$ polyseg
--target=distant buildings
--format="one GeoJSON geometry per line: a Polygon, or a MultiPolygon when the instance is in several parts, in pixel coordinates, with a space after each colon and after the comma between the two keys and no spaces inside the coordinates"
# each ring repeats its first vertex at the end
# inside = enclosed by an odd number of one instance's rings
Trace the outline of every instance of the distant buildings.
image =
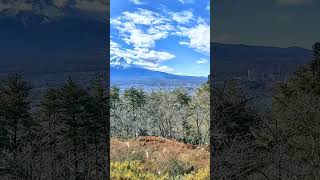
{"type": "Polygon", "coordinates": [[[274,81],[272,82],[281,81],[285,81],[288,76],[288,74],[274,73],[266,74],[268,73],[260,73],[258,72],[254,69],[249,69],[248,68],[247,73],[235,73],[232,75],[232,79],[236,80],[251,81],[274,81]]]}

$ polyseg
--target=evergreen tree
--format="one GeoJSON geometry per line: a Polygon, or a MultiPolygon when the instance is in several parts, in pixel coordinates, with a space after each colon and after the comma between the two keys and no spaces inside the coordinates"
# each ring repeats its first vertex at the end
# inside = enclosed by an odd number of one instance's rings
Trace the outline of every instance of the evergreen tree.
{"type": "Polygon", "coordinates": [[[13,155],[13,163],[10,168],[11,173],[14,178],[18,178],[19,174],[19,163],[18,154],[20,151],[22,140],[22,135],[32,127],[32,126],[36,124],[32,121],[30,111],[30,103],[29,94],[31,89],[31,85],[27,82],[23,80],[22,76],[19,74],[10,75],[6,80],[2,81],[0,85],[0,113],[1,129],[2,143],[9,143],[4,146],[8,147],[9,151],[8,153],[13,155]]]}
{"type": "Polygon", "coordinates": [[[72,159],[74,171],[72,176],[77,180],[81,177],[79,170],[79,166],[80,158],[79,153],[85,150],[86,146],[86,134],[85,127],[86,119],[85,121],[86,113],[86,107],[89,97],[87,92],[82,88],[74,83],[70,77],[65,86],[61,89],[62,97],[62,111],[61,111],[63,126],[63,130],[66,135],[68,139],[64,140],[65,143],[69,143],[72,145],[73,161],[72,159]]]}
{"type": "Polygon", "coordinates": [[[214,89],[214,94],[216,102],[212,105],[213,107],[214,118],[211,122],[212,126],[219,126],[220,132],[221,130],[226,137],[230,140],[234,139],[236,137],[243,138],[248,137],[252,137],[251,129],[253,128],[256,121],[255,114],[252,110],[249,104],[250,100],[246,94],[244,94],[238,83],[234,81],[231,81],[226,83],[224,87],[218,87],[214,89]]]}
{"type": "Polygon", "coordinates": [[[118,87],[114,86],[112,88],[111,86],[110,95],[110,103],[112,111],[114,109],[116,109],[117,105],[120,105],[118,104],[120,101],[120,89],[118,87]]]}
{"type": "Polygon", "coordinates": [[[178,88],[173,91],[174,96],[175,95],[177,103],[176,102],[177,110],[178,111],[182,113],[180,113],[182,124],[182,140],[187,143],[194,143],[193,135],[193,128],[190,122],[189,121],[188,117],[191,115],[190,110],[191,97],[190,96],[186,90],[182,88],[178,88]]]}
{"type": "Polygon", "coordinates": [[[209,98],[210,100],[209,84],[207,83],[202,85],[196,90],[196,91],[192,99],[192,114],[191,118],[194,123],[194,125],[196,130],[195,135],[196,133],[196,138],[194,142],[194,143],[199,144],[201,144],[208,143],[209,137],[210,116],[210,105],[209,98]]]}
{"type": "Polygon", "coordinates": [[[146,120],[142,117],[143,109],[143,108],[146,102],[146,97],[145,92],[141,89],[133,88],[131,88],[124,91],[124,95],[123,95],[125,100],[127,109],[129,114],[129,118],[128,120],[132,122],[132,126],[127,126],[127,132],[128,134],[132,134],[132,132],[135,137],[139,136],[139,127],[142,128],[144,120],[146,120]]]}
{"type": "Polygon", "coordinates": [[[87,113],[87,132],[89,137],[88,142],[94,144],[95,150],[95,176],[97,180],[101,177],[100,173],[104,171],[104,176],[106,179],[107,175],[108,169],[103,169],[109,161],[109,151],[108,147],[109,141],[108,143],[109,135],[109,122],[108,118],[109,110],[109,100],[105,93],[105,89],[103,85],[103,81],[97,76],[93,83],[90,98],[86,107],[87,113]],[[103,157],[101,159],[101,150],[105,153],[102,153],[103,157]],[[103,160],[101,164],[100,160],[103,160]]]}
{"type": "Polygon", "coordinates": [[[62,104],[61,101],[61,92],[55,89],[49,89],[44,96],[41,103],[40,110],[40,111],[45,122],[48,122],[49,125],[48,130],[49,141],[51,158],[50,178],[52,179],[56,179],[56,168],[57,144],[57,136],[59,132],[58,128],[60,121],[59,123],[59,118],[61,111],[62,104]]]}
{"type": "Polygon", "coordinates": [[[320,117],[319,113],[320,111],[320,57],[320,43],[315,43],[313,47],[314,53],[314,60],[310,63],[299,69],[288,82],[279,84],[276,90],[277,94],[274,96],[273,103],[273,111],[276,121],[278,136],[277,146],[282,148],[280,153],[281,157],[278,168],[279,170],[278,176],[289,176],[291,179],[299,177],[303,174],[304,178],[309,179],[317,179],[319,175],[318,164],[320,164],[319,158],[320,146],[318,142],[320,142],[320,125],[319,121],[320,117]]]}

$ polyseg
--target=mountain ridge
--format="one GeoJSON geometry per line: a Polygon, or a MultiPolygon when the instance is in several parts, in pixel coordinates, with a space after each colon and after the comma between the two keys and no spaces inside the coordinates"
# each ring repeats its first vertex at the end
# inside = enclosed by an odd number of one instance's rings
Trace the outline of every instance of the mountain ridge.
{"type": "Polygon", "coordinates": [[[246,76],[249,71],[254,71],[262,75],[274,75],[281,76],[281,81],[288,77],[290,73],[294,72],[300,66],[308,63],[312,61],[313,57],[313,52],[307,49],[299,47],[291,47],[283,48],[267,46],[255,46],[239,44],[231,44],[215,43],[211,43],[212,61],[214,73],[215,76],[222,80],[224,79],[228,79],[233,77],[246,76]]]}
{"type": "Polygon", "coordinates": [[[110,66],[110,82],[112,86],[118,86],[122,89],[133,87],[143,88],[147,90],[149,89],[168,88],[174,88],[180,86],[185,87],[189,89],[192,89],[206,82],[208,78],[204,77],[190,76],[177,75],[159,71],[155,71],[135,66],[125,66],[116,65],[114,66],[110,66]]]}

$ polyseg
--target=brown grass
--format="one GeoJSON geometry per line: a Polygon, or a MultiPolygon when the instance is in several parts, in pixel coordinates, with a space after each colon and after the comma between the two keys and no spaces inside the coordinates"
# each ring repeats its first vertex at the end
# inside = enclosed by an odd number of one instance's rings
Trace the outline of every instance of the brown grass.
{"type": "Polygon", "coordinates": [[[210,155],[208,147],[197,146],[159,137],[149,136],[145,136],[147,137],[142,137],[125,141],[113,138],[111,140],[111,160],[115,161],[138,160],[144,163],[149,164],[151,169],[156,170],[162,169],[164,170],[169,168],[173,166],[179,165],[184,171],[188,171],[188,169],[195,170],[209,166],[209,161],[210,155]]]}

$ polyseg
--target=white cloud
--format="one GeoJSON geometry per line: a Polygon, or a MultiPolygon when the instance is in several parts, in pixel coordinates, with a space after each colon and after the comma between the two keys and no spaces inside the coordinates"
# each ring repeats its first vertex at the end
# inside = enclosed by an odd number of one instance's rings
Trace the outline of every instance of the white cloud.
{"type": "Polygon", "coordinates": [[[167,52],[161,51],[150,50],[146,48],[134,48],[133,50],[129,50],[133,55],[132,57],[135,59],[140,59],[153,63],[158,63],[164,61],[169,60],[175,57],[174,55],[167,52]]]}
{"type": "Polygon", "coordinates": [[[206,59],[202,58],[195,63],[200,64],[206,64],[210,62],[206,59]]]}
{"type": "Polygon", "coordinates": [[[142,9],[138,9],[138,11],[134,12],[123,12],[121,16],[118,17],[111,20],[111,24],[118,30],[120,35],[126,43],[135,47],[150,48],[155,47],[155,41],[166,38],[170,31],[174,29],[172,25],[170,25],[169,20],[157,13],[142,9]],[[146,28],[141,28],[142,25],[146,28]]]}
{"type": "Polygon", "coordinates": [[[170,67],[166,66],[162,66],[158,64],[154,64],[149,62],[143,61],[135,61],[135,63],[133,64],[138,65],[147,69],[155,71],[167,72],[171,72],[175,70],[174,69],[170,67]]]}
{"type": "Polygon", "coordinates": [[[156,41],[167,38],[170,35],[176,35],[185,37],[189,40],[180,42],[181,45],[186,45],[191,48],[195,49],[196,51],[204,53],[209,55],[210,45],[210,26],[199,16],[196,21],[193,14],[191,11],[173,12],[166,12],[171,15],[171,19],[168,18],[158,13],[143,9],[139,8],[136,12],[123,12],[121,16],[111,19],[111,23],[119,32],[119,34],[123,41],[132,46],[136,48],[152,48],[156,46],[156,41]],[[191,27],[184,26],[192,22],[191,24],[198,24],[191,27]],[[174,22],[181,25],[176,28],[174,22]]]}
{"type": "Polygon", "coordinates": [[[173,71],[173,69],[167,66],[161,66],[160,63],[174,58],[176,56],[168,52],[151,50],[147,48],[141,48],[127,49],[123,48],[117,43],[111,40],[110,44],[111,64],[116,65],[120,65],[119,59],[122,58],[126,61],[127,64],[136,65],[147,69],[165,72],[169,72],[173,71]]]}
{"type": "Polygon", "coordinates": [[[170,67],[166,66],[157,66],[159,67],[151,68],[149,69],[151,70],[158,71],[170,73],[174,71],[174,69],[170,67]]]}
{"type": "Polygon", "coordinates": [[[194,2],[194,0],[178,0],[180,3],[185,4],[189,4],[194,2]]]}
{"type": "Polygon", "coordinates": [[[190,28],[186,27],[182,27],[178,28],[181,30],[178,32],[177,31],[177,35],[184,37],[185,37],[189,40],[187,41],[181,41],[180,44],[182,45],[186,45],[189,47],[194,49],[198,52],[203,53],[207,55],[209,55],[210,51],[210,27],[209,25],[205,23],[202,23],[190,28]]]}
{"type": "Polygon", "coordinates": [[[209,1],[206,7],[206,10],[210,11],[210,1],[209,1]]]}
{"type": "Polygon", "coordinates": [[[160,16],[159,14],[148,10],[142,9],[138,9],[138,11],[134,12],[123,12],[121,17],[122,19],[133,23],[136,24],[149,25],[162,23],[156,18],[160,16]]]}
{"type": "Polygon", "coordinates": [[[171,13],[170,13],[172,17],[172,19],[179,23],[183,24],[188,23],[194,18],[194,16],[192,12],[190,11],[181,11],[183,12],[171,13]]]}
{"type": "Polygon", "coordinates": [[[162,65],[163,62],[175,58],[175,55],[169,52],[161,51],[155,49],[158,41],[169,37],[170,36],[175,36],[182,37],[180,44],[193,49],[198,52],[208,55],[210,50],[210,27],[204,19],[198,17],[196,18],[191,11],[171,12],[165,10],[162,14],[139,8],[135,11],[128,11],[124,12],[119,16],[111,19],[111,27],[115,29],[117,34],[117,38],[126,43],[122,47],[119,43],[113,41],[114,37],[111,37],[111,64],[120,64],[119,59],[125,60],[129,64],[134,65],[148,69],[166,72],[172,72],[175,70],[170,67],[162,65]]]}
{"type": "Polygon", "coordinates": [[[166,72],[170,72],[174,70],[167,66],[162,66],[161,63],[168,60],[175,58],[175,55],[168,52],[161,51],[157,51],[153,49],[156,45],[156,41],[169,37],[170,32],[175,30],[174,26],[169,22],[173,20],[171,20],[162,15],[158,13],[143,9],[139,9],[134,12],[124,12],[118,17],[114,18],[110,21],[114,28],[118,30],[119,36],[124,42],[132,47],[127,48],[123,48],[118,44],[112,41],[110,46],[111,48],[111,56],[114,64],[118,62],[114,61],[120,57],[125,59],[128,63],[142,67],[148,69],[166,72]]]}
{"type": "Polygon", "coordinates": [[[141,2],[141,0],[129,0],[136,5],[141,5],[146,3],[141,2]]]}

